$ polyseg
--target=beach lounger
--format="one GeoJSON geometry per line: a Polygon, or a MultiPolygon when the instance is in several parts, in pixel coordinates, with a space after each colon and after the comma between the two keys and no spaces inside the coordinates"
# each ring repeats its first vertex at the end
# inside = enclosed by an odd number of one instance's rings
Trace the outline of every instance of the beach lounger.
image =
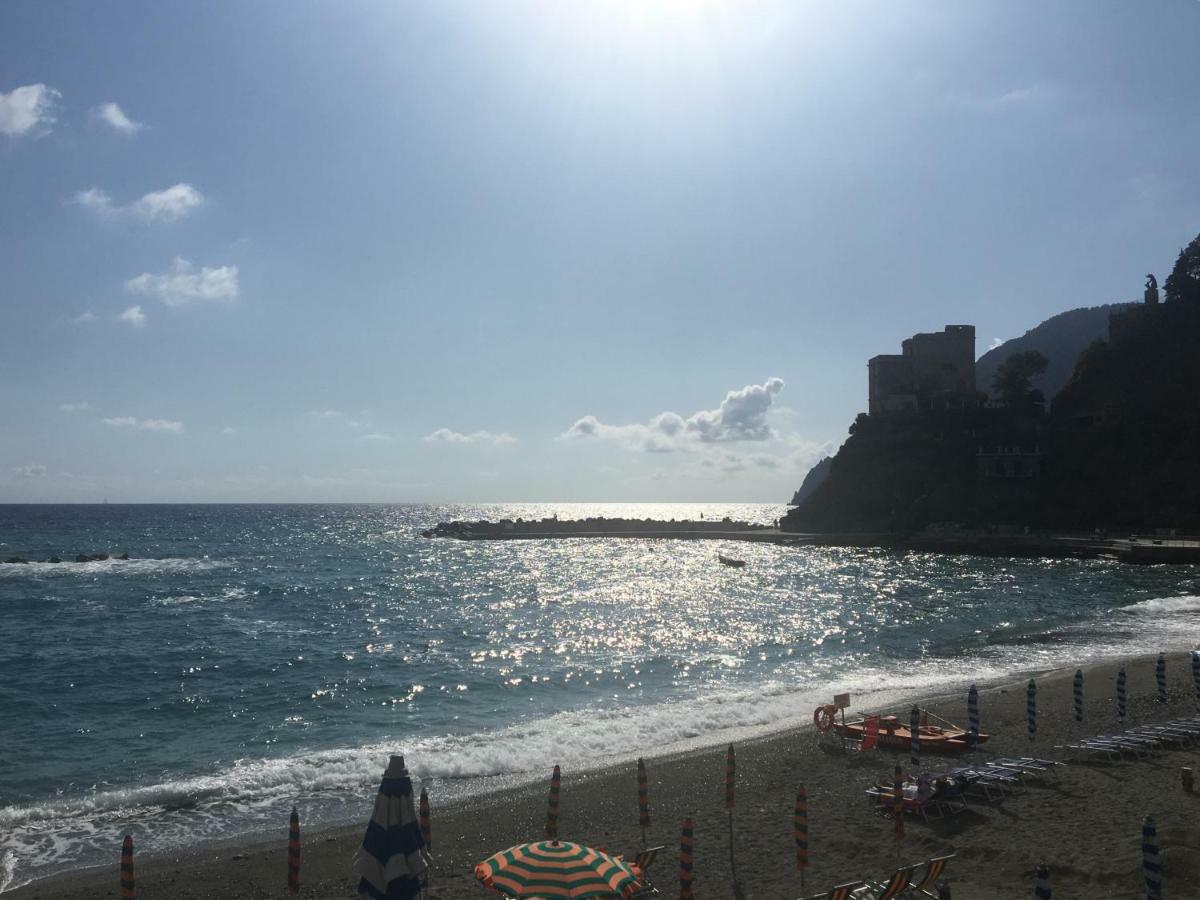
{"type": "Polygon", "coordinates": [[[1005,768],[1014,769],[1030,773],[1041,773],[1054,771],[1055,767],[1065,765],[1061,761],[1029,757],[997,757],[992,760],[990,764],[1005,768]]]}
{"type": "Polygon", "coordinates": [[[1122,757],[1120,749],[1114,745],[1093,743],[1085,740],[1065,745],[1055,745],[1054,749],[1067,751],[1072,754],[1092,755],[1103,754],[1107,759],[1119,761],[1122,757]]]}
{"type": "Polygon", "coordinates": [[[642,873],[642,881],[631,896],[629,900],[639,900],[661,894],[653,885],[648,874],[648,870],[655,860],[659,852],[663,850],[665,846],[662,845],[645,849],[639,852],[633,861],[642,873]]]}
{"type": "Polygon", "coordinates": [[[912,875],[916,867],[915,865],[909,865],[897,869],[886,883],[866,881],[863,887],[854,892],[851,896],[858,900],[892,900],[904,894],[908,889],[911,883],[912,875]]]}
{"type": "Polygon", "coordinates": [[[863,885],[862,881],[854,881],[834,887],[829,892],[810,896],[805,898],[801,898],[801,900],[850,900],[853,891],[863,885]]]}
{"type": "Polygon", "coordinates": [[[1196,737],[1194,733],[1176,730],[1166,726],[1143,725],[1130,729],[1125,734],[1155,738],[1164,743],[1179,747],[1189,747],[1195,744],[1196,737]]]}
{"type": "Polygon", "coordinates": [[[926,863],[926,868],[919,881],[910,885],[909,890],[914,894],[927,896],[936,900],[937,896],[933,889],[941,876],[949,860],[954,858],[954,854],[929,859],[926,863]]]}

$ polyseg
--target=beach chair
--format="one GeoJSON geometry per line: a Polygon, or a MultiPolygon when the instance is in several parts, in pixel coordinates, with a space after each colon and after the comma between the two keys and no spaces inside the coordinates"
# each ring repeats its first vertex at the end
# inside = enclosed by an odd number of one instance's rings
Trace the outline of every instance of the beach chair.
{"type": "Polygon", "coordinates": [[[991,765],[999,766],[1005,768],[1015,769],[1033,774],[1040,774],[1055,771],[1056,767],[1064,765],[1061,761],[1029,757],[998,757],[991,760],[991,765]]]}
{"type": "MultiPolygon", "coordinates": [[[[945,803],[933,796],[921,800],[906,796],[904,800],[904,809],[905,813],[916,815],[926,821],[930,818],[941,818],[945,812],[943,807],[945,803]]],[[[890,813],[894,799],[894,791],[890,788],[875,786],[864,790],[867,797],[883,807],[885,811],[890,813]]]]}
{"type": "Polygon", "coordinates": [[[922,895],[936,899],[937,895],[933,889],[941,876],[949,860],[955,857],[955,853],[944,856],[929,859],[926,863],[926,868],[920,880],[910,885],[909,890],[916,895],[922,895]]]}
{"type": "Polygon", "coordinates": [[[854,890],[862,886],[863,882],[859,881],[854,881],[834,887],[828,892],[801,898],[801,900],[850,900],[854,890]]]}
{"type": "Polygon", "coordinates": [[[851,896],[858,900],[892,900],[904,894],[909,888],[916,865],[909,865],[897,869],[886,883],[866,881],[863,887],[854,892],[851,896]]]}
{"type": "Polygon", "coordinates": [[[642,881],[631,896],[630,900],[639,900],[643,898],[659,895],[661,893],[653,886],[648,874],[648,869],[655,860],[659,852],[663,850],[665,846],[662,845],[645,849],[639,852],[633,861],[642,873],[642,881]]]}
{"type": "Polygon", "coordinates": [[[1053,749],[1066,751],[1071,754],[1076,754],[1088,756],[1104,755],[1106,759],[1119,761],[1122,757],[1120,749],[1112,745],[1091,742],[1087,740],[1083,740],[1065,745],[1055,745],[1053,749]]]}

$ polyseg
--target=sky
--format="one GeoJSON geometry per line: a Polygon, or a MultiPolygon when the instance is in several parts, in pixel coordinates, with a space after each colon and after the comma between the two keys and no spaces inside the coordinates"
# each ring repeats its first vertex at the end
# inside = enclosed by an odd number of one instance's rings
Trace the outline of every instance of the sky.
{"type": "Polygon", "coordinates": [[[787,500],[811,465],[837,448],[866,402],[866,360],[916,332],[974,323],[979,354],[1064,309],[1138,298],[1147,271],[1164,278],[1180,248],[1199,232],[1200,2],[749,2],[742,0],[459,2],[50,3],[7,0],[0,9],[0,502],[195,501],[787,500]]]}

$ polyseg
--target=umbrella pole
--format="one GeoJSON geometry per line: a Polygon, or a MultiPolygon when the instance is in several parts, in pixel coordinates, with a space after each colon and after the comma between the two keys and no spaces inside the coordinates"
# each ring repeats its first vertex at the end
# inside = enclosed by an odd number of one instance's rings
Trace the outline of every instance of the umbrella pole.
{"type": "Polygon", "coordinates": [[[729,837],[730,861],[733,884],[736,892],[738,884],[734,843],[734,821],[733,816],[734,812],[732,808],[729,809],[729,837]]]}

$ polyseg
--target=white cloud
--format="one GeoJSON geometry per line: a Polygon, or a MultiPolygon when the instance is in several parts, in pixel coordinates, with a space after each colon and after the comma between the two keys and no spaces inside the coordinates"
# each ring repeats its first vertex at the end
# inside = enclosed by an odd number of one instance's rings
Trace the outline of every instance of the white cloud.
{"type": "Polygon", "coordinates": [[[186,183],[178,183],[159,191],[149,192],[137,200],[125,205],[119,204],[103,189],[95,186],[75,193],[71,198],[70,202],[91,210],[101,216],[114,217],[121,215],[129,215],[147,222],[171,222],[179,220],[204,203],[205,199],[197,189],[186,183]]]}
{"type": "Polygon", "coordinates": [[[159,418],[153,419],[140,419],[130,416],[119,416],[101,419],[103,423],[112,427],[131,428],[150,431],[162,431],[174,433],[181,433],[184,429],[183,423],[159,418]]]}
{"type": "Polygon", "coordinates": [[[82,324],[94,322],[96,318],[95,314],[90,310],[86,310],[78,315],[69,319],[68,324],[82,324]]]}
{"type": "Polygon", "coordinates": [[[226,435],[233,435],[237,434],[237,429],[231,426],[227,426],[222,429],[221,434],[226,435]]]}
{"type": "Polygon", "coordinates": [[[55,121],[56,104],[61,97],[60,92],[43,84],[40,83],[18,87],[7,93],[0,92],[0,133],[12,136],[22,136],[35,132],[35,130],[48,131],[55,121]]]}
{"type": "Polygon", "coordinates": [[[160,191],[147,193],[129,207],[133,213],[146,221],[164,221],[168,222],[178,220],[203,203],[204,199],[201,193],[188,183],[179,183],[160,191]]]}
{"type": "Polygon", "coordinates": [[[90,404],[86,400],[78,402],[64,402],[59,405],[60,410],[69,414],[85,411],[90,408],[90,404]]]}
{"type": "Polygon", "coordinates": [[[116,131],[124,134],[131,135],[141,130],[144,125],[140,123],[130,119],[116,102],[106,102],[92,109],[92,115],[116,131]]]}
{"type": "Polygon", "coordinates": [[[423,439],[429,442],[455,443],[462,444],[487,443],[498,445],[511,444],[518,440],[507,432],[497,433],[481,430],[469,433],[460,433],[447,428],[438,428],[423,439]]]}
{"type": "Polygon", "coordinates": [[[611,425],[600,422],[594,415],[587,415],[576,421],[560,438],[565,440],[599,438],[619,441],[630,448],[651,452],[671,452],[703,444],[768,440],[775,436],[766,419],[775,397],[785,387],[782,379],[772,376],[764,382],[729,391],[716,410],[700,410],[686,418],[674,412],[662,412],[644,424],[611,425]]]}
{"type": "Polygon", "coordinates": [[[371,419],[370,412],[365,410],[357,414],[349,414],[338,410],[328,409],[321,411],[310,411],[309,415],[319,419],[332,420],[340,422],[352,429],[359,430],[371,427],[371,419]]]}
{"type": "Polygon", "coordinates": [[[140,305],[135,305],[126,309],[118,316],[118,320],[129,324],[135,328],[142,328],[145,324],[146,318],[140,305]]]}
{"type": "Polygon", "coordinates": [[[994,337],[988,346],[988,350],[992,350],[1002,345],[1005,341],[998,337],[994,337]]]}
{"type": "Polygon", "coordinates": [[[375,432],[366,434],[361,437],[361,440],[371,442],[390,442],[394,441],[393,436],[381,433],[373,433],[375,432]]]}
{"type": "Polygon", "coordinates": [[[47,473],[47,466],[40,464],[30,464],[15,467],[13,471],[16,477],[25,479],[45,477],[47,473]]]}
{"type": "Polygon", "coordinates": [[[237,266],[222,266],[218,268],[203,267],[198,270],[188,261],[177,256],[168,273],[158,274],[144,273],[127,281],[125,287],[131,293],[156,297],[169,306],[181,306],[196,301],[230,302],[237,298],[239,290],[237,266]]]}

